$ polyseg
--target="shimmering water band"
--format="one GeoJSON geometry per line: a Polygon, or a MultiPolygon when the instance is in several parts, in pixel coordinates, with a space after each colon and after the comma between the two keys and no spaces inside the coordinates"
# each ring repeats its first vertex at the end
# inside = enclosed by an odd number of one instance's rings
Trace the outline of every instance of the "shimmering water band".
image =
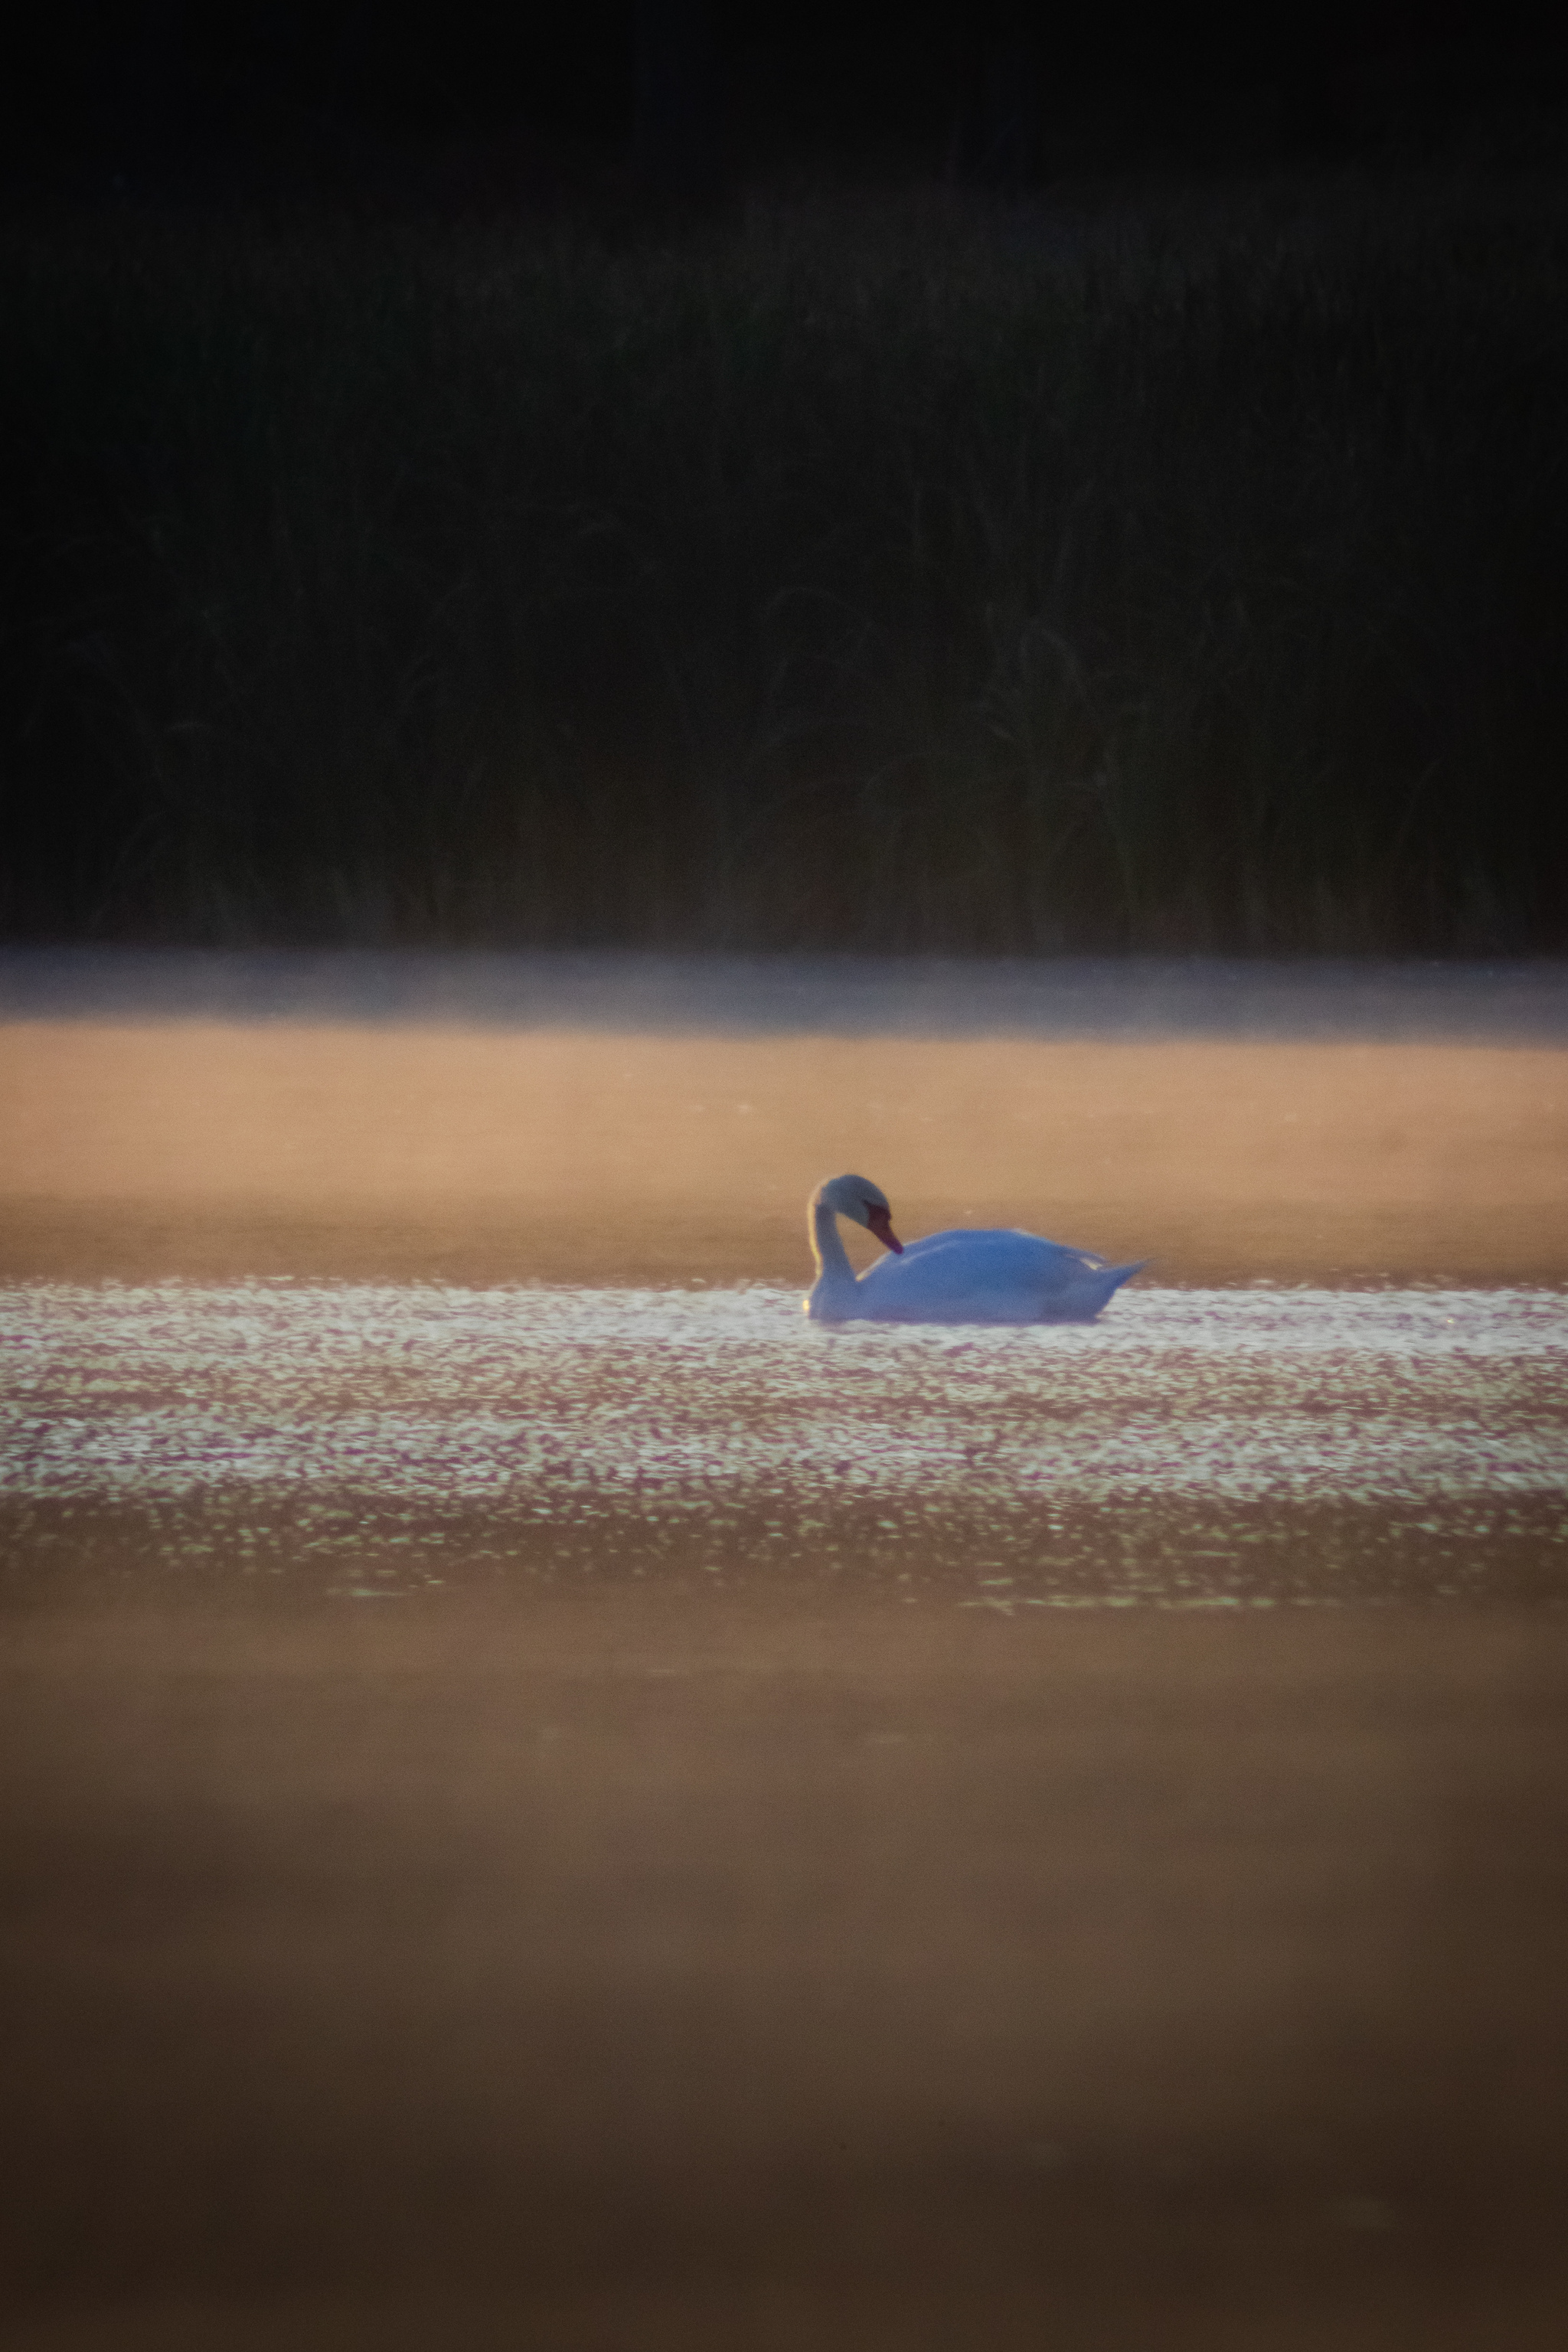
{"type": "Polygon", "coordinates": [[[1004,1505],[1031,1497],[1110,1504],[1160,1496],[1400,1503],[1568,1491],[1568,1300],[1546,1291],[1133,1290],[1095,1328],[1010,1331],[851,1328],[834,1335],[805,1325],[796,1291],[468,1290],[273,1282],[219,1286],[21,1286],[0,1294],[0,1493],[33,1500],[169,1498],[231,1489],[368,1494],[438,1510],[491,1505],[575,1511],[588,1496],[693,1512],[764,1488],[816,1504],[839,1496],[1004,1505]]]}

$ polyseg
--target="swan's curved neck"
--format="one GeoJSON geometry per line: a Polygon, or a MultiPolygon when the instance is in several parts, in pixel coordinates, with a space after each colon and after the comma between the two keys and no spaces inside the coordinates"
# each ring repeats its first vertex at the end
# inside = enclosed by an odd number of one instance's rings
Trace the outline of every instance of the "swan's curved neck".
{"type": "Polygon", "coordinates": [[[810,1211],[810,1232],[814,1255],[818,1268],[818,1277],[808,1302],[808,1313],[815,1318],[830,1315],[837,1304],[855,1301],[858,1283],[840,1236],[836,1212],[825,1203],[814,1201],[810,1211]]]}
{"type": "Polygon", "coordinates": [[[819,1270],[822,1274],[853,1282],[855,1278],[838,1228],[837,1213],[825,1203],[814,1202],[811,1213],[813,1250],[819,1270]]]}

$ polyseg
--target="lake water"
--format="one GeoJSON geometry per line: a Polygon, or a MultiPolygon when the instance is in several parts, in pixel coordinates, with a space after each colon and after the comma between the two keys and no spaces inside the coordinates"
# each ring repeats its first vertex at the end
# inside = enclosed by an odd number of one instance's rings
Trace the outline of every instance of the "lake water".
{"type": "Polygon", "coordinates": [[[1568,1299],[1547,1290],[1128,1289],[1095,1327],[1033,1330],[816,1328],[804,1321],[798,1291],[437,1287],[269,1281],[216,1286],[17,1286],[5,1295],[0,1493],[37,1545],[88,1541],[96,1514],[136,1556],[376,1598],[496,1570],[551,1578],[690,1572],[750,1581],[805,1574],[863,1577],[949,1606],[1228,1605],[1428,1595],[1568,1594],[1568,1299]]]}
{"type": "Polygon", "coordinates": [[[0,1918],[15,2044],[1,2134],[0,2294],[20,2352],[628,2345],[656,2352],[1372,2343],[1394,2352],[1556,2351],[1565,2299],[1568,1915],[1568,970],[1178,965],[981,967],[620,958],[194,957],[0,954],[0,1918]],[[1002,1331],[807,1327],[805,1200],[846,1166],[884,1184],[902,1232],[1013,1223],[1152,1267],[1091,1328],[1002,1331]]]}

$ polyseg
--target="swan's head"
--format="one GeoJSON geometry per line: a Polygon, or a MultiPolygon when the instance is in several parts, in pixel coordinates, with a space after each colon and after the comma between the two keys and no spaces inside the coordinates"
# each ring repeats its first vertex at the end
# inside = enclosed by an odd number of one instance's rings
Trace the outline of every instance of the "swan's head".
{"type": "Polygon", "coordinates": [[[881,1190],[868,1181],[852,1173],[825,1181],[818,1188],[812,1204],[849,1218],[869,1230],[886,1249],[900,1255],[903,1247],[890,1227],[890,1205],[881,1190]]]}

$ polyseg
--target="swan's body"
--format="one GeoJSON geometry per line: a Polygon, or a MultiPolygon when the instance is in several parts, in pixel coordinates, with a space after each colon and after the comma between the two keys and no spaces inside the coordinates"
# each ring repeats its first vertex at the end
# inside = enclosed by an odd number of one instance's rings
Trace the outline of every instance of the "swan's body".
{"type": "Polygon", "coordinates": [[[1144,1261],[1112,1266],[1099,1257],[1016,1229],[950,1229],[902,1245],[891,1232],[889,1205],[879,1188],[855,1175],[826,1181],[809,1204],[810,1232],[819,1276],[805,1302],[805,1312],[814,1320],[830,1323],[858,1320],[905,1323],[1020,1325],[1091,1320],[1144,1261]],[[849,1264],[836,1222],[842,1214],[869,1228],[891,1254],[857,1278],[849,1264]]]}

